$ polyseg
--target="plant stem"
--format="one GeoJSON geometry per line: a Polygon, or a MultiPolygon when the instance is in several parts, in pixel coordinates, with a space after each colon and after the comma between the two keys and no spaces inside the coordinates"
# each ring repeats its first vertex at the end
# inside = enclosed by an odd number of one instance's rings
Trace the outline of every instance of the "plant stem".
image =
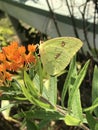
{"type": "Polygon", "coordinates": [[[84,130],[90,130],[86,125],[82,124],[79,126],[84,130]]]}

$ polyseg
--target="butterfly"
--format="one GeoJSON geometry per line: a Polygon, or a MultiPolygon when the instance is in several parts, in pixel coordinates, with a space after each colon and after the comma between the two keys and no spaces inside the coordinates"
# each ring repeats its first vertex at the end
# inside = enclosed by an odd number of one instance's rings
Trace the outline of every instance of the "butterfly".
{"type": "Polygon", "coordinates": [[[57,37],[59,38],[54,38],[46,41],[40,44],[39,48],[39,52],[41,57],[41,61],[43,65],[43,67],[48,74],[51,75],[56,75],[58,74],[65,69],[70,62],[73,57],[80,48],[82,47],[83,43],[81,40],[73,37],[57,37]]]}

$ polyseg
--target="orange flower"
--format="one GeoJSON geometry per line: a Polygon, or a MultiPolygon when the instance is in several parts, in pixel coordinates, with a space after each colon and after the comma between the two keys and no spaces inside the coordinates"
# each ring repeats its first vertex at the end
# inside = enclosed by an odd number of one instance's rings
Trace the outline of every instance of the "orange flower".
{"type": "Polygon", "coordinates": [[[8,72],[6,72],[5,75],[5,79],[7,80],[11,80],[12,74],[8,72]]]}
{"type": "Polygon", "coordinates": [[[7,46],[8,47],[3,47],[2,50],[5,55],[8,59],[9,60],[11,60],[13,56],[14,56],[17,51],[18,47],[18,43],[16,42],[11,42],[13,43],[7,46]]]}
{"type": "Polygon", "coordinates": [[[31,52],[35,52],[36,48],[36,45],[31,44],[33,45],[29,44],[28,47],[28,51],[31,52]]]}
{"type": "Polygon", "coordinates": [[[6,61],[6,70],[12,71],[16,71],[21,68],[23,67],[23,65],[15,62],[12,62],[6,61]]]}
{"type": "Polygon", "coordinates": [[[30,52],[26,55],[25,56],[25,63],[32,63],[30,62],[36,63],[36,59],[34,55],[32,53],[36,51],[36,45],[31,44],[33,45],[29,44],[28,47],[28,51],[30,52]]]}
{"type": "Polygon", "coordinates": [[[0,70],[0,86],[2,86],[6,80],[11,80],[12,74],[10,74],[10,73],[6,71],[2,72],[0,70]]]}
{"type": "Polygon", "coordinates": [[[17,69],[19,69],[24,63],[24,57],[21,55],[25,54],[26,49],[24,48],[26,47],[20,46],[22,47],[18,47],[18,43],[14,42],[12,42],[12,44],[6,47],[2,47],[4,48],[2,49],[7,58],[9,62],[6,62],[7,69],[17,71],[17,69]]]}
{"type": "Polygon", "coordinates": [[[5,55],[1,52],[0,53],[0,61],[2,61],[2,62],[6,60],[6,59],[5,55]]]}
{"type": "Polygon", "coordinates": [[[27,49],[23,46],[22,46],[18,48],[18,50],[21,55],[25,54],[26,50],[27,49]]]}
{"type": "Polygon", "coordinates": [[[0,66],[0,72],[2,72],[6,71],[6,67],[5,64],[1,63],[0,66]]]}
{"type": "MultiPolygon", "coordinates": [[[[11,42],[9,46],[13,48],[13,49],[18,48],[19,44],[15,41],[11,42]]],[[[7,47],[8,47],[8,46],[7,45],[7,47]]]]}
{"type": "Polygon", "coordinates": [[[12,73],[11,75],[10,71],[17,71],[17,70],[22,68],[22,66],[23,68],[25,64],[31,63],[33,63],[31,62],[36,63],[36,59],[34,55],[33,56],[33,52],[37,51],[36,50],[36,45],[28,45],[28,54],[26,54],[26,48],[23,46],[21,46],[19,47],[17,42],[12,42],[11,44],[6,47],[4,47],[2,48],[2,52],[0,52],[0,83],[2,83],[6,81],[7,80],[11,80],[12,73]]]}
{"type": "Polygon", "coordinates": [[[29,54],[25,56],[26,60],[25,59],[25,63],[33,63],[31,62],[36,63],[36,59],[35,56],[29,53],[29,54]]]}
{"type": "Polygon", "coordinates": [[[2,50],[3,50],[7,53],[12,52],[16,50],[17,50],[18,46],[18,43],[16,42],[12,42],[11,44],[7,46],[2,48],[2,50]]]}
{"type": "Polygon", "coordinates": [[[1,71],[0,74],[0,86],[2,86],[4,81],[5,81],[4,75],[1,71]]]}

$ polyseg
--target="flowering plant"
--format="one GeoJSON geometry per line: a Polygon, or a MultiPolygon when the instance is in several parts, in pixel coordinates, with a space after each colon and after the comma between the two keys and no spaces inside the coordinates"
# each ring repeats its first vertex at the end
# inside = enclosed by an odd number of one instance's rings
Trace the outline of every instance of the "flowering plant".
{"type": "MultiPolygon", "coordinates": [[[[87,70],[88,64],[89,66],[89,62],[88,60],[82,69],[78,71],[76,67],[76,58],[72,56],[73,58],[71,61],[68,72],[68,74],[67,71],[63,71],[57,75],[49,75],[44,69],[44,67],[40,58],[41,54],[40,55],[36,53],[37,46],[32,44],[33,45],[28,45],[26,49],[24,46],[19,46],[17,42],[12,42],[11,44],[5,47],[3,47],[0,53],[0,86],[1,97],[0,95],[1,103],[1,108],[0,110],[3,114],[6,119],[17,122],[23,127],[26,126],[27,130],[40,130],[44,128],[51,120],[60,120],[64,121],[65,124],[69,126],[77,126],[83,128],[84,130],[88,130],[88,128],[83,124],[87,122],[86,118],[84,115],[81,104],[79,86],[80,88],[81,83],[83,80],[87,70]],[[61,95],[58,100],[58,92],[57,87],[58,77],[65,73],[67,73],[63,87],[63,88],[61,95]],[[17,113],[11,116],[10,117],[10,113],[12,108],[20,108],[17,113]],[[64,106],[66,94],[68,92],[69,97],[67,102],[67,107],[64,106]],[[20,119],[22,122],[21,124],[19,121],[20,119]],[[6,105],[5,101],[8,101],[6,105]]],[[[59,58],[60,55],[61,57],[61,53],[56,53],[55,59],[59,58]]],[[[62,46],[64,47],[66,44],[63,42],[62,46]]],[[[42,50],[45,51],[45,48],[42,50]]],[[[69,54],[70,50],[68,53],[69,54]]]]}
{"type": "Polygon", "coordinates": [[[7,46],[8,47],[3,47],[0,53],[0,86],[7,83],[6,82],[6,81],[11,80],[12,74],[11,72],[16,72],[20,69],[25,67],[30,63],[34,63],[35,65],[36,60],[34,55],[31,54],[34,53],[36,48],[36,46],[32,45],[28,45],[28,54],[26,54],[26,48],[23,46],[19,47],[17,42],[12,42],[11,45],[7,46]]]}

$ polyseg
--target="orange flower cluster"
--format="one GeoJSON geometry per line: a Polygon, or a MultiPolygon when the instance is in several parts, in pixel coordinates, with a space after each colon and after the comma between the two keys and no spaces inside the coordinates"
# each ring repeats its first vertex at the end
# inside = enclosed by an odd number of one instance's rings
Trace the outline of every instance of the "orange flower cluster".
{"type": "Polygon", "coordinates": [[[26,48],[23,46],[19,46],[17,42],[12,42],[11,44],[5,47],[3,47],[0,53],[0,84],[4,82],[4,81],[8,79],[9,81],[11,78],[12,74],[10,72],[12,71],[13,72],[18,70],[23,67],[25,67],[23,66],[29,63],[36,63],[36,59],[34,55],[35,49],[36,51],[36,46],[32,44],[33,45],[28,45],[28,54],[26,54],[26,48]]]}

